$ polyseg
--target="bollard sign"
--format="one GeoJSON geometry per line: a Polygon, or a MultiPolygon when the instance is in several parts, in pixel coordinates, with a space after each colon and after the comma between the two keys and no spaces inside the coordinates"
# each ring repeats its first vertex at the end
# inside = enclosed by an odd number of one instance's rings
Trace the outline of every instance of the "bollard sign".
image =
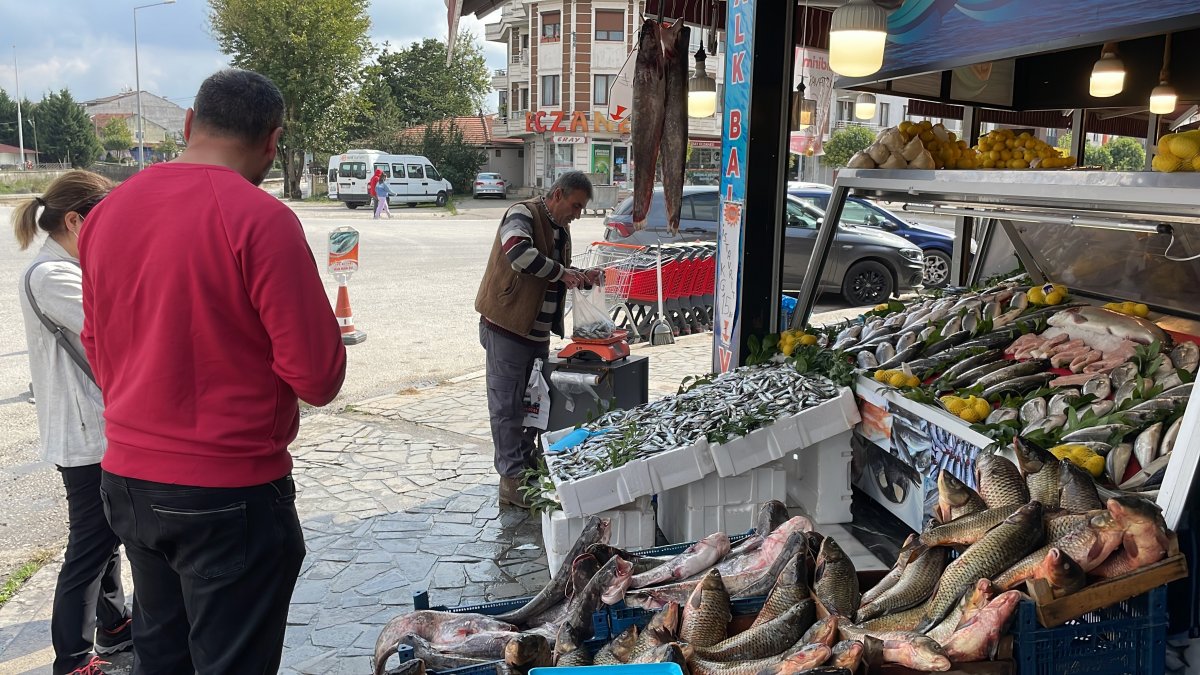
{"type": "Polygon", "coordinates": [[[341,227],[330,232],[328,246],[328,272],[333,275],[348,275],[357,271],[359,267],[359,232],[351,227],[341,227]]]}

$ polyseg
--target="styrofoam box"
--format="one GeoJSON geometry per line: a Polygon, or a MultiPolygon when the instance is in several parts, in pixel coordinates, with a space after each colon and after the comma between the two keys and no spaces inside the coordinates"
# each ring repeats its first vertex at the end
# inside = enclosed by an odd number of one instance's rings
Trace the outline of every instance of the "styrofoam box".
{"type": "Polygon", "coordinates": [[[832,524],[849,522],[851,518],[851,507],[852,497],[850,468],[852,451],[851,442],[853,431],[849,430],[788,454],[777,463],[786,471],[786,504],[790,507],[800,507],[816,524],[832,524]]]}
{"type": "Polygon", "coordinates": [[[657,522],[667,539],[673,543],[695,541],[716,531],[739,532],[754,528],[756,515],[762,504],[773,499],[784,501],[787,497],[787,471],[776,463],[751,470],[742,475],[722,478],[713,473],[696,482],[659,493],[657,522]]]}
{"type": "Polygon", "coordinates": [[[723,477],[739,475],[749,470],[780,459],[790,453],[852,429],[860,420],[857,404],[853,394],[849,388],[842,388],[838,396],[819,405],[781,419],[746,436],[721,444],[711,445],[710,449],[717,474],[723,477]]]}
{"type": "MultiPolygon", "coordinates": [[[[610,521],[609,544],[627,550],[638,550],[653,547],[655,543],[655,532],[656,528],[653,507],[649,496],[636,498],[632,504],[595,514],[610,521]]],[[[556,575],[563,560],[583,531],[585,518],[579,517],[569,517],[562,510],[550,513],[542,512],[542,535],[551,575],[556,575]]]]}

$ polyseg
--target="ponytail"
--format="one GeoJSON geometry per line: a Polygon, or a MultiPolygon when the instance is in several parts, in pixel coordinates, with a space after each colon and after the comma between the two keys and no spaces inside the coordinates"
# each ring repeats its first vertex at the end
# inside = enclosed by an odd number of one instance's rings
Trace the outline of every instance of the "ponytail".
{"type": "Polygon", "coordinates": [[[41,197],[36,197],[20,205],[13,215],[13,228],[15,237],[21,250],[27,249],[37,237],[39,229],[53,235],[65,226],[65,216],[73,211],[84,217],[114,187],[112,182],[98,174],[81,170],[72,170],[54,180],[41,197]],[[42,213],[38,217],[39,207],[42,213]]]}

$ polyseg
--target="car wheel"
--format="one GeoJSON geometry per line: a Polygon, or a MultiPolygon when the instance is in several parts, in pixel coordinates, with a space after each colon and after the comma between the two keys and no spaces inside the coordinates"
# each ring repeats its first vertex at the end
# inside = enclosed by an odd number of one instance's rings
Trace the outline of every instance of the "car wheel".
{"type": "Polygon", "coordinates": [[[941,288],[948,285],[951,274],[951,257],[940,250],[931,249],[924,251],[924,260],[923,283],[926,288],[941,288]]]}
{"type": "Polygon", "coordinates": [[[408,203],[407,204],[408,208],[415,208],[417,207],[417,203],[415,202],[410,202],[408,203]]]}
{"type": "Polygon", "coordinates": [[[351,202],[346,202],[345,204],[347,208],[353,210],[358,208],[360,204],[351,202]]]}
{"type": "Polygon", "coordinates": [[[448,196],[446,192],[438,192],[436,199],[436,206],[442,207],[446,205],[448,200],[448,196]]]}
{"type": "Polygon", "coordinates": [[[891,274],[883,264],[870,260],[865,260],[854,264],[849,269],[843,280],[842,287],[842,296],[853,305],[867,305],[885,302],[892,294],[894,286],[891,274]]]}

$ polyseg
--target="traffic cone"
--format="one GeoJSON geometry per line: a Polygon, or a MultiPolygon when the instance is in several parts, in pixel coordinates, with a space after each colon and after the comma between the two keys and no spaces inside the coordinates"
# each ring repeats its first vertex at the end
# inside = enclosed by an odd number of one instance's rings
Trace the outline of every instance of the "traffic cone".
{"type": "Polygon", "coordinates": [[[362,343],[366,338],[366,334],[356,329],[353,322],[353,317],[349,299],[348,286],[344,283],[338,286],[338,293],[335,308],[335,314],[341,329],[342,337],[344,345],[352,345],[362,343]]]}

